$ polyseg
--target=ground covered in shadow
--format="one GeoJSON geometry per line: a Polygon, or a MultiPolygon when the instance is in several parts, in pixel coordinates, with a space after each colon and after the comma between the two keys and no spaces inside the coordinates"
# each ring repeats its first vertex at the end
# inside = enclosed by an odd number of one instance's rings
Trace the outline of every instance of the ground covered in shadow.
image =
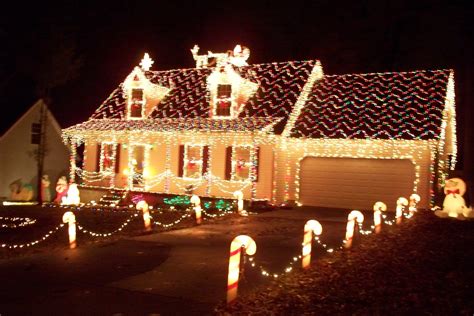
{"type": "Polygon", "coordinates": [[[338,251],[328,257],[315,261],[308,270],[291,273],[265,288],[260,288],[245,296],[241,297],[229,307],[222,303],[216,309],[217,314],[247,315],[252,314],[293,315],[316,314],[372,315],[393,314],[473,315],[474,310],[474,220],[460,221],[452,219],[440,219],[427,211],[419,213],[413,218],[396,227],[384,230],[381,234],[364,237],[360,243],[350,250],[338,251]]]}

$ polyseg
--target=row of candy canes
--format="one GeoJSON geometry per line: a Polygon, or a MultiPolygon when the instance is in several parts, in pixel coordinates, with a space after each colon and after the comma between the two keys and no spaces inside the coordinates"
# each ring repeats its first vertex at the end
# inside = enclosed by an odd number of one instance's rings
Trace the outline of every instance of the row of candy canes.
{"type": "MultiPolygon", "coordinates": [[[[238,284],[240,269],[240,260],[242,247],[244,248],[247,255],[251,256],[256,253],[256,243],[252,238],[246,235],[239,235],[231,242],[229,262],[229,267],[227,289],[227,303],[233,302],[237,297],[238,284]]],[[[322,225],[316,220],[308,220],[304,227],[304,234],[302,246],[302,255],[298,258],[302,258],[302,268],[305,269],[310,266],[311,259],[312,241],[314,237],[319,243],[319,236],[323,233],[322,225]]],[[[361,227],[364,221],[364,216],[360,211],[354,210],[349,213],[346,228],[345,238],[343,242],[345,248],[350,248],[352,245],[356,229],[356,222],[361,227]]],[[[374,211],[374,229],[375,233],[380,233],[382,225],[382,213],[387,210],[386,204],[382,202],[376,202],[373,207],[374,211]]],[[[417,204],[421,198],[416,194],[410,195],[409,218],[417,211],[417,204]]],[[[408,201],[404,198],[397,199],[397,209],[396,218],[397,220],[403,216],[404,207],[408,205],[408,201]]],[[[288,267],[286,271],[292,271],[288,267]]],[[[333,252],[331,248],[329,252],[333,252]]],[[[293,259],[297,260],[297,256],[293,259]]]]}

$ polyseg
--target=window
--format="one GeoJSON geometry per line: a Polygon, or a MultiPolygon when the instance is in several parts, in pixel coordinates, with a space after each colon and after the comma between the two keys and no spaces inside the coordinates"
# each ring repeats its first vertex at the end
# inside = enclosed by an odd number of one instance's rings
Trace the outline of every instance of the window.
{"type": "Polygon", "coordinates": [[[232,147],[232,180],[237,181],[241,181],[248,180],[250,177],[252,162],[251,147],[232,147]]]}
{"type": "Polygon", "coordinates": [[[143,89],[132,89],[131,95],[130,106],[130,118],[141,118],[143,117],[143,113],[144,99],[143,89]]]}
{"type": "Polygon", "coordinates": [[[201,178],[202,174],[203,162],[203,146],[197,145],[184,145],[183,173],[183,177],[188,178],[197,178],[195,179],[201,178]]]}
{"type": "Polygon", "coordinates": [[[221,84],[217,86],[217,95],[215,109],[215,115],[218,116],[231,116],[231,109],[232,103],[231,98],[232,90],[232,86],[228,84],[221,84]]]}
{"type": "Polygon", "coordinates": [[[217,90],[217,98],[230,98],[231,96],[232,89],[231,85],[225,84],[219,84],[217,90]]]}
{"type": "Polygon", "coordinates": [[[103,143],[100,147],[101,151],[100,152],[100,166],[99,170],[102,172],[115,172],[116,156],[116,145],[112,143],[103,143]]]}

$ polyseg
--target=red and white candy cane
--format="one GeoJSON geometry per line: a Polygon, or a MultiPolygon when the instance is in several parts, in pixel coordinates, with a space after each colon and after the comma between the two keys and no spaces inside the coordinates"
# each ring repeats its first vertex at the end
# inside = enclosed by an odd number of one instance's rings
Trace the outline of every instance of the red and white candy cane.
{"type": "Polygon", "coordinates": [[[194,208],[196,219],[196,223],[199,224],[200,224],[202,220],[201,217],[201,212],[202,210],[200,204],[200,200],[199,196],[195,195],[193,195],[190,200],[190,202],[194,205],[193,209],[194,208]]]}
{"type": "Polygon", "coordinates": [[[146,231],[150,231],[151,229],[151,217],[149,213],[149,207],[146,201],[142,200],[136,204],[136,209],[138,210],[142,210],[143,214],[144,226],[146,231]]]}
{"type": "Polygon", "coordinates": [[[256,251],[256,244],[254,240],[250,237],[246,235],[239,235],[233,239],[230,247],[229,268],[228,274],[227,297],[227,303],[230,303],[236,299],[237,295],[239,277],[240,269],[240,262],[241,252],[242,246],[248,255],[254,255],[256,251]]]}
{"type": "Polygon", "coordinates": [[[409,202],[409,208],[410,216],[413,216],[414,214],[417,210],[417,205],[421,199],[419,195],[415,193],[414,193],[410,195],[409,202]]]}
{"type": "Polygon", "coordinates": [[[403,212],[405,208],[408,204],[408,200],[405,198],[403,197],[401,197],[397,199],[396,215],[395,214],[396,219],[396,223],[399,224],[401,223],[403,215],[403,212]]]}
{"type": "Polygon", "coordinates": [[[313,233],[317,236],[321,235],[322,231],[322,227],[320,223],[316,220],[308,220],[305,225],[304,228],[304,236],[302,252],[302,267],[305,268],[309,267],[311,259],[312,241],[313,237],[313,233]]]}
{"type": "Polygon", "coordinates": [[[72,249],[76,248],[77,244],[76,243],[76,219],[74,214],[70,211],[66,212],[65,212],[62,218],[63,223],[68,223],[68,228],[69,244],[71,249],[72,249]]]}
{"type": "Polygon", "coordinates": [[[362,224],[364,220],[364,216],[360,211],[354,210],[353,209],[348,216],[348,220],[346,228],[345,245],[346,248],[350,248],[352,245],[352,243],[354,235],[355,228],[355,224],[356,220],[359,224],[362,224]]]}
{"type": "Polygon", "coordinates": [[[382,212],[385,212],[387,209],[387,207],[385,203],[379,201],[375,203],[373,208],[374,210],[374,222],[375,232],[378,233],[381,231],[382,223],[382,212]]]}

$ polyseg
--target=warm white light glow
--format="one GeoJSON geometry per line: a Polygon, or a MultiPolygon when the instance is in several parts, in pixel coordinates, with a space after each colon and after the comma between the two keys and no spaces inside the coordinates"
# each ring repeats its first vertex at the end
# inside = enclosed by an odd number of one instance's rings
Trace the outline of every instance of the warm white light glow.
{"type": "Polygon", "coordinates": [[[311,259],[311,252],[312,246],[313,234],[317,236],[321,235],[322,231],[322,227],[320,223],[316,220],[308,220],[304,227],[304,236],[302,254],[302,267],[305,268],[309,267],[311,259]]]}
{"type": "Polygon", "coordinates": [[[76,248],[77,244],[76,243],[76,220],[75,216],[72,212],[68,211],[69,212],[65,212],[62,218],[63,223],[67,223],[68,225],[69,244],[71,249],[72,249],[76,248]]]}
{"type": "Polygon", "coordinates": [[[228,271],[227,294],[227,303],[230,303],[235,300],[237,296],[239,276],[240,270],[240,264],[241,248],[243,247],[248,255],[253,256],[256,252],[256,244],[254,240],[250,237],[246,235],[239,235],[233,239],[230,248],[229,267],[228,271]]]}
{"type": "Polygon", "coordinates": [[[148,71],[149,71],[151,67],[154,63],[154,62],[150,57],[148,53],[145,53],[144,56],[139,65],[140,65],[143,70],[148,71]]]}

